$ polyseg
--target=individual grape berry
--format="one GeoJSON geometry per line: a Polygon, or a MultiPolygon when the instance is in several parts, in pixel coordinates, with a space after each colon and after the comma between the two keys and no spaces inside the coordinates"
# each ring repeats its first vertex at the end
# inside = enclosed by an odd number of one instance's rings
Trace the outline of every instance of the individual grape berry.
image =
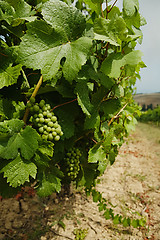
{"type": "Polygon", "coordinates": [[[40,123],[44,123],[45,120],[42,116],[39,120],[40,123]]]}
{"type": "Polygon", "coordinates": [[[41,113],[39,113],[38,116],[39,118],[43,118],[43,114],[41,113]]]}
{"type": "Polygon", "coordinates": [[[54,123],[53,127],[56,128],[60,127],[58,126],[60,125],[56,122],[57,123],[54,123]]]}
{"type": "Polygon", "coordinates": [[[53,136],[50,132],[50,134],[48,134],[48,138],[51,142],[53,140],[53,136]]]}
{"type": "Polygon", "coordinates": [[[56,128],[55,130],[59,136],[60,132],[61,134],[61,129],[60,128],[56,128]]]}
{"type": "Polygon", "coordinates": [[[55,116],[51,116],[51,120],[52,122],[56,122],[57,121],[57,117],[55,116]]]}
{"type": "Polygon", "coordinates": [[[43,116],[46,117],[47,115],[47,111],[43,111],[43,116]]]}
{"type": "Polygon", "coordinates": [[[33,107],[33,111],[38,112],[40,110],[38,105],[34,105],[33,107]]]}
{"type": "Polygon", "coordinates": [[[43,108],[45,104],[45,100],[41,100],[39,104],[40,107],[43,108]]]}
{"type": "Polygon", "coordinates": [[[47,127],[46,131],[49,132],[51,132],[51,127],[47,127]]]}
{"type": "Polygon", "coordinates": [[[48,121],[48,126],[50,127],[54,127],[52,126],[54,125],[52,121],[50,121],[49,123],[48,121]]]}
{"type": "Polygon", "coordinates": [[[52,109],[51,108],[50,104],[47,104],[45,105],[48,110],[52,109]]]}
{"type": "Polygon", "coordinates": [[[51,118],[52,116],[53,115],[49,112],[48,114],[47,112],[47,118],[51,118]]]}
{"type": "Polygon", "coordinates": [[[36,120],[37,124],[40,120],[40,118],[37,117],[36,120]]]}
{"type": "MultiPolygon", "coordinates": [[[[60,140],[60,136],[58,135],[54,137],[54,139],[55,141],[59,141],[60,140]]],[[[53,134],[52,133],[52,135],[53,135],[53,134]]]]}
{"type": "Polygon", "coordinates": [[[51,119],[46,118],[45,121],[46,124],[48,124],[50,120],[51,119]]]}
{"type": "Polygon", "coordinates": [[[54,130],[52,133],[52,134],[54,137],[58,135],[57,134],[54,130]]]}
{"type": "Polygon", "coordinates": [[[39,130],[40,133],[43,133],[44,132],[44,128],[42,127],[40,127],[39,130]]]}

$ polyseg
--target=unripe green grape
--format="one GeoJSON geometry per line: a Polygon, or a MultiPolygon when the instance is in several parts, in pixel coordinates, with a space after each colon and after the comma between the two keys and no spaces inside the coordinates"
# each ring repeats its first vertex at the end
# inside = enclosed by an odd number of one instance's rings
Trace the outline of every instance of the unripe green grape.
{"type": "Polygon", "coordinates": [[[59,135],[62,136],[63,136],[63,132],[61,131],[59,135]]]}
{"type": "Polygon", "coordinates": [[[48,131],[44,130],[46,131],[42,132],[46,135],[48,135],[48,131]]]}
{"type": "Polygon", "coordinates": [[[48,122],[48,126],[51,127],[53,127],[54,123],[53,125],[53,122],[49,121],[51,122],[48,122]]]}
{"type": "Polygon", "coordinates": [[[34,107],[30,107],[29,111],[30,109],[30,112],[34,112],[34,107]]]}
{"type": "Polygon", "coordinates": [[[60,128],[56,128],[56,130],[54,130],[58,133],[56,134],[60,134],[61,133],[61,129],[60,128]]]}
{"type": "Polygon", "coordinates": [[[47,129],[47,132],[51,132],[51,127],[47,127],[46,131],[47,129]]]}
{"type": "MultiPolygon", "coordinates": [[[[60,135],[59,137],[58,135],[54,137],[54,139],[55,141],[59,141],[60,139],[60,135]]],[[[53,133],[52,134],[53,136],[53,133]]]]}
{"type": "Polygon", "coordinates": [[[53,127],[56,128],[60,127],[58,126],[60,125],[56,122],[57,123],[54,123],[53,127]]]}
{"type": "Polygon", "coordinates": [[[40,107],[43,108],[45,104],[45,100],[41,100],[39,104],[40,107]]]}
{"type": "Polygon", "coordinates": [[[47,107],[44,106],[42,109],[43,111],[47,111],[48,110],[47,107]]]}
{"type": "Polygon", "coordinates": [[[43,111],[43,115],[44,117],[47,116],[47,111],[43,111]]]}
{"type": "Polygon", "coordinates": [[[56,137],[57,135],[57,134],[54,130],[52,133],[53,137],[56,137]]]}
{"type": "Polygon", "coordinates": [[[52,128],[52,132],[55,132],[55,128],[53,126],[52,128]]]}
{"type": "Polygon", "coordinates": [[[38,105],[34,105],[33,107],[33,111],[38,112],[39,110],[39,106],[38,105]]]}
{"type": "Polygon", "coordinates": [[[41,113],[39,113],[38,116],[39,118],[43,118],[43,114],[41,113]]]}
{"type": "Polygon", "coordinates": [[[40,123],[44,123],[45,119],[42,117],[39,119],[40,123]]]}
{"type": "Polygon", "coordinates": [[[52,116],[53,115],[49,112],[48,114],[47,112],[47,118],[51,118],[52,116]]]}
{"type": "Polygon", "coordinates": [[[48,133],[48,138],[51,142],[53,139],[53,137],[51,133],[49,135],[48,133]]]}
{"type": "Polygon", "coordinates": [[[51,121],[56,122],[57,121],[57,117],[55,116],[51,116],[51,121]]]}
{"type": "Polygon", "coordinates": [[[47,104],[45,105],[48,110],[52,109],[51,108],[50,104],[47,104]]]}
{"type": "Polygon", "coordinates": [[[38,116],[39,115],[35,114],[32,116],[36,119],[38,116]]]}
{"type": "Polygon", "coordinates": [[[37,124],[40,120],[40,118],[37,117],[36,120],[37,124]]]}
{"type": "Polygon", "coordinates": [[[48,119],[45,119],[45,123],[48,124],[50,120],[51,119],[46,118],[48,119]]]}
{"type": "Polygon", "coordinates": [[[44,129],[47,129],[49,127],[46,125],[44,125],[44,129]]]}
{"type": "Polygon", "coordinates": [[[43,133],[44,132],[44,128],[42,127],[40,127],[39,130],[40,133],[43,133]]]}
{"type": "Polygon", "coordinates": [[[37,127],[39,127],[39,128],[43,126],[43,124],[39,123],[37,123],[37,127]]]}

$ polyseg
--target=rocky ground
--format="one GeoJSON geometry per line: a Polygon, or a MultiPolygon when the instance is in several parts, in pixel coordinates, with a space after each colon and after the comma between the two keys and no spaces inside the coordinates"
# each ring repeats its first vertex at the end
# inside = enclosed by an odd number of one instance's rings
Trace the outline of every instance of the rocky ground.
{"type": "Polygon", "coordinates": [[[115,225],[109,220],[105,220],[102,213],[98,211],[97,203],[93,203],[92,198],[86,198],[85,194],[80,190],[74,190],[70,196],[61,197],[54,194],[48,198],[40,199],[29,189],[24,192],[23,196],[9,199],[1,199],[0,204],[0,240],[65,240],[69,239],[76,240],[142,240],[160,240],[160,129],[144,124],[138,124],[135,132],[129,137],[128,142],[123,145],[121,149],[114,165],[109,167],[97,186],[98,191],[103,192],[103,196],[113,205],[114,212],[127,216],[137,218],[140,214],[147,219],[147,226],[142,228],[137,228],[129,227],[125,228],[120,225],[115,225]]]}

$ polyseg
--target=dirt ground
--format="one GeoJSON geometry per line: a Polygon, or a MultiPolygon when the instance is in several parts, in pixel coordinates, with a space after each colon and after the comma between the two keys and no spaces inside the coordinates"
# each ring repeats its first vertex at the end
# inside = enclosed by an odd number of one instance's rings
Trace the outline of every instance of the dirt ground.
{"type": "Polygon", "coordinates": [[[100,182],[97,186],[97,190],[103,192],[103,196],[114,206],[114,212],[127,216],[137,218],[139,213],[147,219],[147,226],[144,228],[138,228],[129,227],[125,228],[120,225],[115,225],[109,220],[105,220],[102,213],[98,211],[97,203],[93,203],[92,198],[88,198],[79,190],[73,190],[73,193],[69,196],[62,197],[55,194],[45,199],[40,199],[33,193],[25,193],[23,197],[18,202],[16,198],[6,199],[0,200],[0,240],[66,240],[121,240],[160,240],[160,128],[153,127],[142,123],[137,126],[135,132],[129,137],[128,142],[123,145],[121,149],[114,165],[109,167],[101,178],[100,182]]]}

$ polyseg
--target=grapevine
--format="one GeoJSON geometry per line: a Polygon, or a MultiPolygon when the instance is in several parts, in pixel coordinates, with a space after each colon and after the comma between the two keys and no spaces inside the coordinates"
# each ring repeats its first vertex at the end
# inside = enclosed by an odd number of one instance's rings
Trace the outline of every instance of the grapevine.
{"type": "MultiPolygon", "coordinates": [[[[77,187],[82,185],[86,192],[92,194],[98,178],[104,174],[109,164],[113,164],[120,148],[134,127],[137,122],[135,115],[139,112],[139,108],[133,99],[134,87],[141,68],[146,66],[142,60],[142,54],[140,50],[135,50],[135,46],[142,42],[142,32],[141,27],[147,23],[140,14],[138,1],[128,0],[123,0],[123,7],[122,11],[116,6],[117,0],[112,4],[108,1],[82,1],[50,0],[46,1],[40,0],[31,1],[27,0],[20,0],[20,4],[16,4],[12,1],[1,0],[0,5],[0,124],[0,194],[6,197],[16,194],[20,188],[30,183],[36,182],[36,190],[38,195],[42,197],[50,195],[54,192],[59,193],[65,181],[70,185],[72,181],[77,187]]],[[[101,202],[101,194],[95,194],[101,202]]],[[[109,213],[110,219],[114,216],[109,213]]]]}

